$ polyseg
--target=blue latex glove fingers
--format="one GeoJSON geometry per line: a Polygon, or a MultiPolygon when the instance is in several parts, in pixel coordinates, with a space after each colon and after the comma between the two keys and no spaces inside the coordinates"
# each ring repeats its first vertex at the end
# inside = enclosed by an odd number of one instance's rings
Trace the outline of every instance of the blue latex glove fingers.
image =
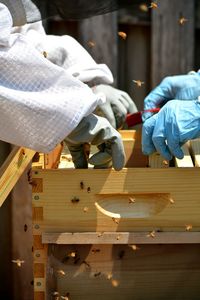
{"type": "Polygon", "coordinates": [[[200,102],[195,100],[185,101],[178,100],[174,100],[169,102],[162,108],[158,114],[150,118],[145,122],[143,126],[142,147],[143,153],[148,155],[156,150],[164,157],[169,160],[174,156],[180,159],[183,158],[183,153],[180,147],[187,141],[196,138],[200,136],[200,102]]]}
{"type": "Polygon", "coordinates": [[[166,143],[166,141],[164,137],[156,137],[158,136],[152,138],[152,139],[157,152],[158,152],[167,160],[171,160],[172,158],[172,156],[168,147],[166,143]]]}
{"type": "MultiPolygon", "coordinates": [[[[145,98],[144,103],[144,110],[153,109],[151,108],[159,107],[163,106],[167,101],[175,99],[184,100],[193,100],[197,99],[200,94],[200,74],[194,72],[191,74],[166,77],[159,86],[158,86],[145,98]]],[[[150,112],[145,112],[147,113],[143,113],[142,119],[145,121],[154,114],[150,112]]]]}
{"type": "Polygon", "coordinates": [[[150,118],[143,124],[142,131],[142,151],[145,155],[149,155],[156,151],[156,149],[153,142],[152,138],[155,126],[156,120],[157,115],[155,115],[150,118]]]}
{"type": "MultiPolygon", "coordinates": [[[[158,85],[154,90],[153,89],[150,93],[144,100],[144,110],[148,110],[150,109],[159,107],[169,100],[172,99],[172,94],[173,94],[172,90],[172,86],[171,77],[167,77],[160,83],[162,84],[158,85]]],[[[142,118],[143,122],[145,121],[153,115],[153,113],[149,112],[145,112],[147,113],[143,113],[142,118]]]]}

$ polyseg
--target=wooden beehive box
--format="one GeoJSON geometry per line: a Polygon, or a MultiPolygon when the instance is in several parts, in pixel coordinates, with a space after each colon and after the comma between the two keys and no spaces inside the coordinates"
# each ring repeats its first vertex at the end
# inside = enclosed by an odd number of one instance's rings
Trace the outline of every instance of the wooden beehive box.
{"type": "Polygon", "coordinates": [[[156,154],[148,160],[142,155],[140,147],[140,134],[134,131],[122,132],[127,156],[126,168],[119,172],[112,170],[99,170],[89,169],[85,170],[63,169],[33,169],[33,220],[35,275],[35,300],[46,299],[68,299],[72,300],[87,299],[141,299],[199,299],[200,288],[198,282],[200,274],[200,258],[199,254],[200,230],[200,173],[198,167],[198,140],[184,146],[185,156],[183,161],[175,160],[171,165],[156,154]],[[173,288],[175,284],[181,285],[181,290],[173,288]]]}

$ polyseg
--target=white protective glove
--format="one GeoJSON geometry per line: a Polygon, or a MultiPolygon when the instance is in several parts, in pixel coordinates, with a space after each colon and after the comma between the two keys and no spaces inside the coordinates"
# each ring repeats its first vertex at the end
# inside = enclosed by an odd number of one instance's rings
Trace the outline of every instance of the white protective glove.
{"type": "Polygon", "coordinates": [[[93,90],[95,94],[101,93],[105,94],[106,98],[106,102],[103,104],[99,105],[95,111],[96,114],[105,117],[110,123],[113,127],[118,129],[122,127],[125,121],[127,114],[129,114],[134,113],[138,111],[136,105],[127,93],[121,90],[115,88],[109,85],[105,85],[101,84],[102,85],[94,86],[93,90]]]}
{"type": "Polygon", "coordinates": [[[105,118],[100,117],[93,114],[91,114],[86,117],[82,119],[78,126],[74,129],[72,133],[65,138],[66,143],[72,156],[73,161],[76,168],[87,168],[88,164],[88,158],[84,151],[84,144],[87,143],[98,146],[99,152],[95,154],[89,159],[89,163],[95,166],[95,168],[105,168],[113,166],[115,170],[120,170],[123,168],[125,161],[125,155],[124,151],[123,144],[120,134],[115,130],[105,118]]]}

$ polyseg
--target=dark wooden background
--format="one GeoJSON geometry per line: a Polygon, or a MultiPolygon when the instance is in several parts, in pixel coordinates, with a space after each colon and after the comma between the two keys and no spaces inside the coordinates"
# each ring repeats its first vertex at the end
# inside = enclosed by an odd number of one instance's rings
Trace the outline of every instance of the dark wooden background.
{"type": "MultiPolygon", "coordinates": [[[[66,22],[59,19],[47,20],[45,24],[47,32],[51,34],[67,34],[73,36],[84,45],[98,63],[106,63],[113,72],[115,80],[115,86],[128,92],[137,104],[138,108],[142,109],[144,96],[167,75],[183,74],[193,69],[197,71],[200,66],[200,0],[164,0],[158,2],[160,8],[144,12],[138,6],[132,11],[123,11],[76,22],[66,22]],[[132,81],[140,79],[146,83],[141,88],[137,88],[132,81]],[[188,20],[184,26],[180,26],[178,20],[182,15],[188,20]],[[117,31],[124,31],[127,35],[127,39],[123,40],[118,36],[117,31]],[[91,48],[87,43],[92,40],[96,45],[91,48]]],[[[26,172],[0,210],[0,299],[33,300],[33,277],[32,260],[31,205],[31,196],[30,187],[27,180],[26,172]],[[24,259],[26,263],[20,269],[10,262],[17,258],[24,259]],[[28,227],[25,232],[24,228],[25,223],[28,227]]],[[[4,160],[9,151],[10,145],[0,142],[0,163],[4,160]]]]}

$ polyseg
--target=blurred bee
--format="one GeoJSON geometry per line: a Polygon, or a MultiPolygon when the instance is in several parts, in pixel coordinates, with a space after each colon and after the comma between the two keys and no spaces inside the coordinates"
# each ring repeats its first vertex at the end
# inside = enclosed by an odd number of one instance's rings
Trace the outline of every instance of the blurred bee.
{"type": "Polygon", "coordinates": [[[143,87],[141,86],[145,83],[140,80],[132,80],[138,87],[143,87]]]}
{"type": "Polygon", "coordinates": [[[101,272],[98,272],[94,274],[94,277],[97,277],[101,275],[101,272]]]}
{"type": "Polygon", "coordinates": [[[120,240],[121,236],[119,235],[115,238],[118,240],[120,240]]]}
{"type": "Polygon", "coordinates": [[[47,56],[48,56],[46,51],[42,51],[44,52],[42,53],[45,58],[47,58],[47,56]]]}
{"type": "Polygon", "coordinates": [[[85,213],[89,211],[89,208],[88,207],[84,207],[83,211],[85,212],[85,213]]]}
{"type": "Polygon", "coordinates": [[[140,4],[139,9],[144,12],[148,12],[148,6],[145,4],[140,4]]]}
{"type": "Polygon", "coordinates": [[[65,296],[61,296],[61,299],[65,300],[69,300],[70,293],[66,293],[66,295],[65,296]]]}
{"type": "Polygon", "coordinates": [[[119,224],[119,220],[113,217],[112,220],[117,224],[119,224]]]}
{"type": "Polygon", "coordinates": [[[170,197],[169,200],[170,203],[173,204],[176,202],[174,201],[173,198],[170,197]]]}
{"type": "Polygon", "coordinates": [[[98,237],[99,237],[103,236],[103,232],[99,232],[101,233],[98,233],[98,237]]]}
{"type": "Polygon", "coordinates": [[[81,180],[80,185],[80,187],[83,191],[84,187],[84,184],[81,180]]]}
{"type": "Polygon", "coordinates": [[[92,41],[88,41],[88,45],[91,49],[92,48],[95,46],[95,42],[91,40],[92,41]]]}
{"type": "Polygon", "coordinates": [[[100,249],[92,249],[91,253],[92,251],[92,255],[93,254],[100,252],[100,249]]]}
{"type": "Polygon", "coordinates": [[[155,231],[153,231],[151,232],[146,236],[148,237],[155,238],[155,231]]]}
{"type": "Polygon", "coordinates": [[[119,285],[119,281],[118,281],[114,279],[112,279],[111,282],[113,287],[117,287],[119,285]]]}
{"type": "Polygon", "coordinates": [[[137,245],[130,245],[128,246],[132,248],[132,250],[136,251],[140,249],[137,245]]]}
{"type": "Polygon", "coordinates": [[[164,164],[162,165],[166,167],[170,164],[169,163],[167,160],[163,160],[162,164],[164,164]]]}
{"type": "Polygon", "coordinates": [[[56,291],[52,293],[52,295],[54,299],[55,300],[59,300],[59,293],[56,291]]]}
{"type": "Polygon", "coordinates": [[[23,260],[18,259],[16,260],[12,260],[13,264],[14,263],[19,267],[21,267],[24,262],[25,264],[25,261],[23,260]]]}
{"type": "Polygon", "coordinates": [[[149,8],[156,9],[158,8],[158,4],[155,2],[151,2],[151,6],[150,4],[149,8]]]}
{"type": "Polygon", "coordinates": [[[121,38],[125,40],[127,38],[127,34],[125,32],[119,31],[118,34],[121,38]]]}
{"type": "Polygon", "coordinates": [[[113,275],[112,273],[108,273],[107,278],[109,280],[111,280],[113,275]]]}
{"type": "Polygon", "coordinates": [[[190,224],[191,225],[186,225],[186,231],[190,231],[192,229],[192,225],[190,224]]]}
{"type": "Polygon", "coordinates": [[[63,270],[59,269],[61,270],[57,270],[57,274],[62,275],[60,276],[65,276],[66,274],[63,270]]]}
{"type": "Polygon", "coordinates": [[[77,252],[73,251],[67,254],[68,257],[72,257],[73,258],[77,256],[77,252]]]}
{"type": "Polygon", "coordinates": [[[184,25],[188,20],[186,18],[182,17],[179,18],[179,23],[180,25],[184,25]]]}
{"type": "Polygon", "coordinates": [[[131,203],[135,203],[135,198],[131,197],[129,197],[129,201],[130,205],[131,203]]]}

